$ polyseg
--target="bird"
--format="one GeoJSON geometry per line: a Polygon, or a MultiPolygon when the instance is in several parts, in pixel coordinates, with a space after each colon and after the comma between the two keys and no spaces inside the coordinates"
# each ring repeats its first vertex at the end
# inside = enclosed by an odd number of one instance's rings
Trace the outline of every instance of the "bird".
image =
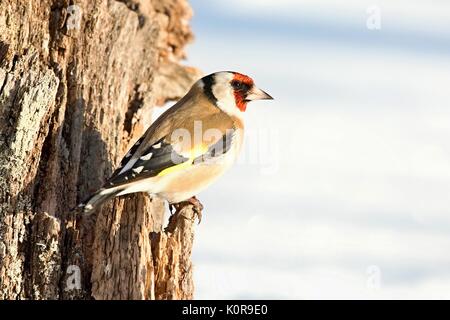
{"type": "MultiPolygon", "coordinates": [[[[244,129],[244,115],[248,102],[256,100],[273,99],[269,94],[255,86],[253,79],[241,73],[232,71],[220,71],[205,76],[195,82],[185,96],[162,114],[131,147],[109,179],[105,182],[103,186],[78,205],[77,210],[85,214],[89,214],[95,211],[105,202],[115,197],[138,192],[144,192],[161,197],[168,201],[170,207],[186,201],[193,204],[196,209],[203,208],[195,196],[207,187],[232,166],[242,148],[244,129]]],[[[202,210],[196,210],[198,214],[202,210]]]]}

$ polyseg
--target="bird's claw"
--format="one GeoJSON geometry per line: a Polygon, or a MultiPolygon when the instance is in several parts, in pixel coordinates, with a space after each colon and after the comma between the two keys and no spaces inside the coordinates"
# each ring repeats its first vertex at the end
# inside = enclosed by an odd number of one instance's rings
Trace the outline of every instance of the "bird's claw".
{"type": "MultiPolygon", "coordinates": [[[[200,224],[202,219],[202,211],[204,207],[203,206],[201,202],[194,196],[186,201],[192,205],[193,205],[193,210],[198,219],[198,224],[200,224]]],[[[195,217],[194,218],[195,220],[195,217]]]]}
{"type": "Polygon", "coordinates": [[[172,215],[179,212],[184,206],[188,205],[192,205],[195,216],[194,215],[194,220],[196,215],[199,225],[202,219],[202,214],[203,206],[199,200],[194,196],[187,200],[182,202],[173,204],[169,204],[169,209],[172,215]]]}

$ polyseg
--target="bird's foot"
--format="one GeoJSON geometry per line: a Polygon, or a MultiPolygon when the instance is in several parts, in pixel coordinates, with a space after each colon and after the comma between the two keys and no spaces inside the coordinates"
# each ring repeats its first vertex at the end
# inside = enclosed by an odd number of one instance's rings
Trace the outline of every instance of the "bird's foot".
{"type": "Polygon", "coordinates": [[[178,203],[173,204],[169,204],[169,209],[172,215],[179,212],[184,207],[187,205],[191,205],[193,206],[193,210],[198,220],[198,224],[200,224],[202,218],[202,214],[203,206],[199,200],[194,196],[189,199],[178,203]]]}
{"type": "Polygon", "coordinates": [[[198,219],[198,224],[200,224],[201,223],[203,206],[201,202],[194,196],[187,200],[188,204],[189,202],[192,206],[193,204],[193,210],[198,219]]]}

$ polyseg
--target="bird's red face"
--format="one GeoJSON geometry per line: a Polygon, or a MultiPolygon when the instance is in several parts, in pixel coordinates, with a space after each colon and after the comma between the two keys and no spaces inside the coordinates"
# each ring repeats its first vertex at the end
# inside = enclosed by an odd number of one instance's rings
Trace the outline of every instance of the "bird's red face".
{"type": "Polygon", "coordinates": [[[235,101],[236,105],[242,112],[245,111],[247,106],[248,100],[246,100],[247,93],[248,93],[250,89],[254,86],[254,80],[249,77],[245,75],[238,73],[234,73],[234,76],[232,82],[231,80],[231,85],[233,89],[235,101]]]}
{"type": "Polygon", "coordinates": [[[255,86],[253,79],[247,76],[240,73],[234,72],[233,74],[233,78],[230,83],[233,89],[234,97],[236,105],[239,110],[243,112],[246,110],[247,104],[250,101],[255,100],[270,99],[274,99],[265,92],[255,86]]]}

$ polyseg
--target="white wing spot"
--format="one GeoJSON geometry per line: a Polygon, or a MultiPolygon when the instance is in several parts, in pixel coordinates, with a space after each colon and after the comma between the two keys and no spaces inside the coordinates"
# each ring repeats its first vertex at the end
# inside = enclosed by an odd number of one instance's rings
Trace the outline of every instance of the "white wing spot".
{"type": "Polygon", "coordinates": [[[90,204],[89,204],[85,206],[85,210],[90,210],[94,207],[90,204]]]}
{"type": "Polygon", "coordinates": [[[158,143],[152,146],[154,149],[159,149],[161,147],[161,143],[162,142],[158,143]]]}
{"type": "Polygon", "coordinates": [[[125,158],[127,158],[131,156],[131,149],[130,152],[128,152],[125,156],[125,158]]]}
{"type": "Polygon", "coordinates": [[[133,169],[134,172],[139,173],[143,170],[144,166],[140,166],[138,167],[133,169]]]}
{"type": "Polygon", "coordinates": [[[151,158],[153,154],[151,153],[149,153],[145,155],[141,157],[140,156],[140,160],[146,161],[151,159],[149,158],[151,158]]]}

